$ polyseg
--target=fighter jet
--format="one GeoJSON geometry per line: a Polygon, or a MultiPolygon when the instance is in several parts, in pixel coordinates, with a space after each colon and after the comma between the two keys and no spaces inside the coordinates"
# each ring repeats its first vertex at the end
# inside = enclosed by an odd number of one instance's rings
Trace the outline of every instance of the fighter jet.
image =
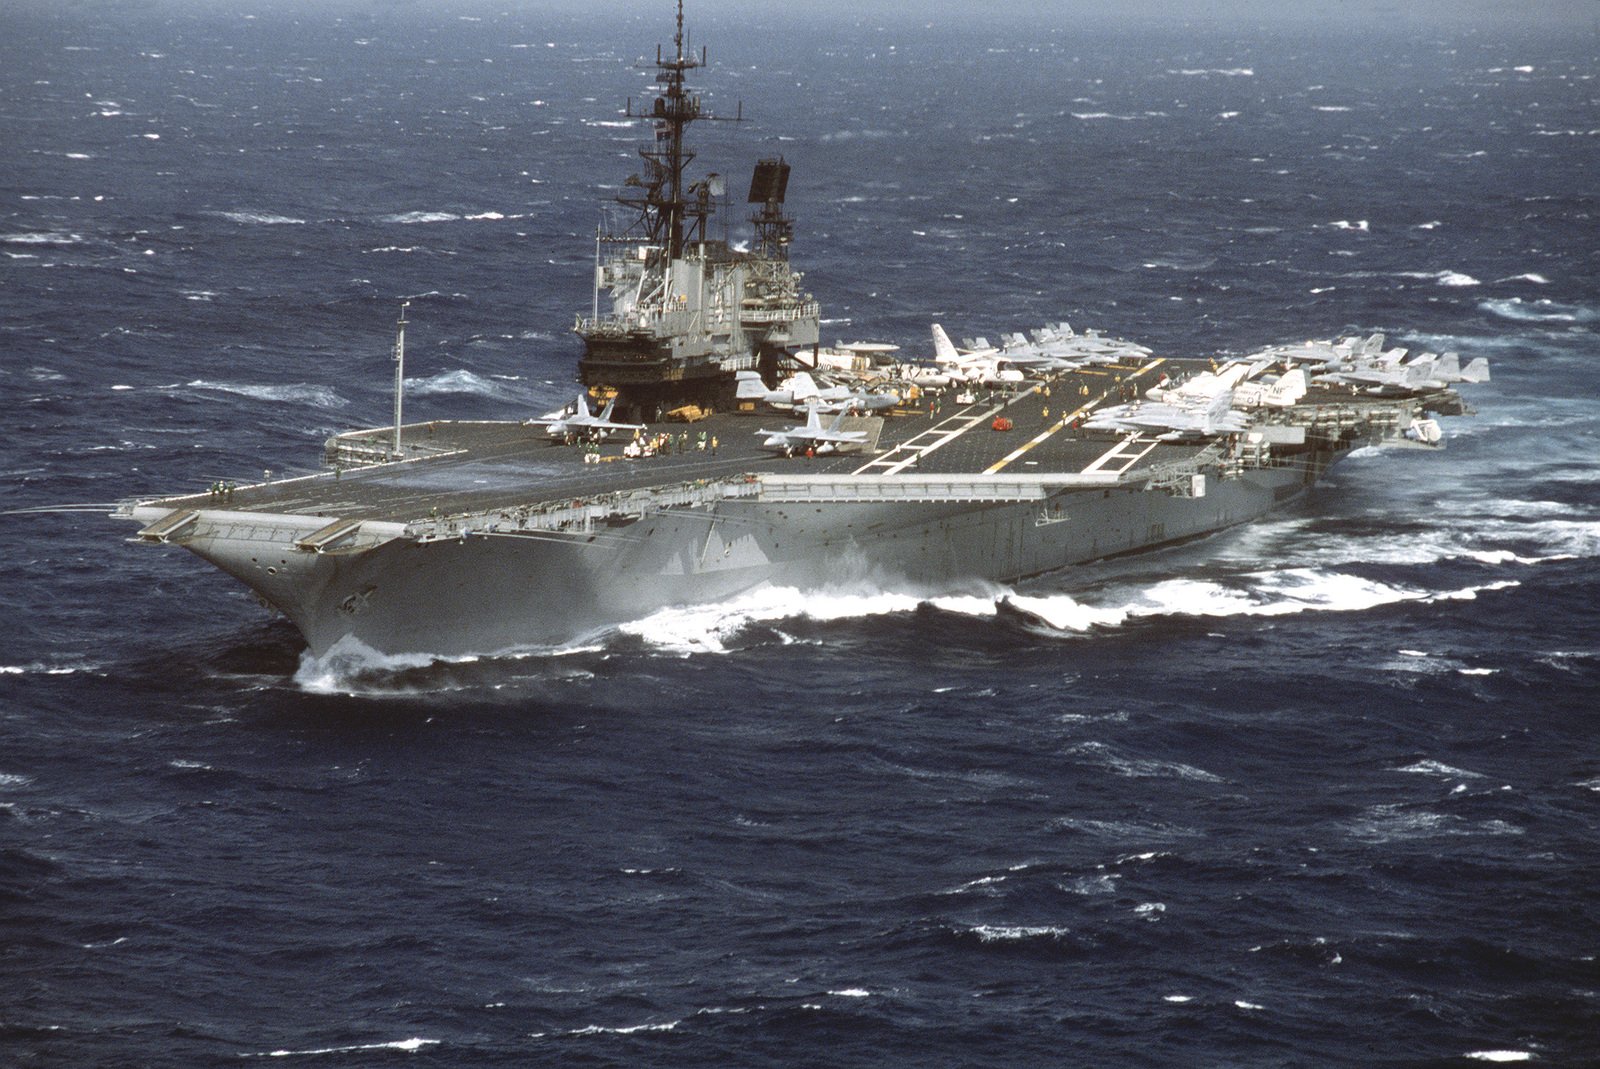
{"type": "Polygon", "coordinates": [[[776,431],[763,429],[754,433],[764,437],[762,448],[791,456],[808,448],[819,454],[845,451],[848,447],[864,445],[869,433],[865,431],[844,431],[840,429],[846,414],[842,412],[836,416],[828,428],[823,428],[818,410],[810,406],[806,424],[776,431]]]}
{"type": "Polygon", "coordinates": [[[802,371],[785,380],[776,390],[768,390],[756,371],[741,371],[736,373],[736,397],[741,400],[758,400],[781,411],[793,411],[802,407],[815,405],[824,415],[845,411],[860,412],[877,411],[890,408],[899,403],[899,395],[889,391],[874,391],[830,384],[822,387],[808,372],[802,371]]]}
{"type": "Polygon", "coordinates": [[[1240,433],[1248,429],[1249,417],[1231,408],[1232,390],[1220,392],[1205,408],[1163,402],[1141,401],[1112,406],[1096,411],[1084,425],[1087,429],[1119,431],[1154,432],[1157,439],[1164,441],[1175,441],[1240,433]]]}
{"type": "Polygon", "coordinates": [[[540,418],[525,420],[523,425],[543,427],[551,441],[567,441],[592,433],[603,437],[611,431],[641,431],[645,429],[644,424],[629,424],[611,421],[611,417],[615,403],[615,397],[608,401],[603,411],[597,415],[590,412],[586,395],[581,392],[577,395],[575,402],[556,413],[552,413],[540,418]]]}
{"type": "Polygon", "coordinates": [[[974,383],[996,384],[1021,382],[1024,378],[1023,372],[1015,367],[1007,366],[1001,351],[988,345],[986,339],[979,339],[964,350],[958,350],[940,324],[932,324],[932,332],[935,351],[934,360],[939,369],[951,378],[974,383]]]}

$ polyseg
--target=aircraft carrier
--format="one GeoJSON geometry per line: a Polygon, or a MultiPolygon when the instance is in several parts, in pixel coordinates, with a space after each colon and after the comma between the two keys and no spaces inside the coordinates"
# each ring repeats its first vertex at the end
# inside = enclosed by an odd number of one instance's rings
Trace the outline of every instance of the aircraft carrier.
{"type": "Polygon", "coordinates": [[[1393,444],[1438,449],[1437,416],[1467,411],[1454,385],[1488,377],[1483,362],[1385,349],[1381,335],[1271,348],[1241,360],[1177,359],[1064,326],[956,348],[935,328],[938,364],[923,369],[844,359],[849,386],[816,390],[828,368],[818,342],[818,306],[788,262],[794,226],[785,213],[789,165],[779,157],[757,162],[748,197],[754,240],[746,250],[709,236],[707,220],[727,202],[719,180],[689,181],[685,128],[708,115],[685,81],[706,59],[684,51],[681,0],[673,51],[656,54],[657,97],[637,115],[652,129],[640,172],[624,186],[628,225],[597,240],[594,304],[574,325],[584,344],[578,397],[566,410],[520,422],[402,422],[404,312],[397,333],[394,424],[345,432],[326,442],[321,474],[123,502],[116,515],[140,524],[134,542],[181,546],[241,581],[298,627],[315,655],[356,642],[377,652],[452,655],[557,645],[671,605],[720,600],[763,584],[830,589],[858,585],[933,593],[985,580],[1004,582],[1102,558],[1170,545],[1255,519],[1298,495],[1354,447],[1393,444]]]}

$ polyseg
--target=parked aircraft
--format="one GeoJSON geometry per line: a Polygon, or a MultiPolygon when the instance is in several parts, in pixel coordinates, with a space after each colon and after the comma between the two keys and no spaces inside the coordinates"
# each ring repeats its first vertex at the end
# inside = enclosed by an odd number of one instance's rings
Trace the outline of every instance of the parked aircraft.
{"type": "Polygon", "coordinates": [[[893,407],[900,402],[900,395],[891,391],[875,391],[830,384],[822,387],[808,372],[800,372],[783,381],[777,390],[768,390],[755,371],[741,371],[737,373],[736,397],[741,400],[758,400],[778,410],[791,411],[807,406],[815,406],[824,414],[846,411],[861,412],[877,411],[893,407]]]}
{"type": "Polygon", "coordinates": [[[814,407],[810,407],[806,424],[776,431],[762,429],[754,433],[764,437],[762,448],[782,453],[787,456],[810,449],[819,454],[843,451],[852,446],[864,445],[868,437],[868,431],[840,431],[846,413],[838,414],[827,429],[822,426],[819,411],[814,407]]]}
{"type": "Polygon", "coordinates": [[[611,417],[615,403],[615,397],[608,401],[603,411],[597,415],[590,412],[586,394],[580,392],[573,404],[556,413],[541,418],[525,420],[523,425],[543,427],[552,440],[568,440],[593,433],[603,437],[613,431],[641,431],[645,429],[644,425],[613,422],[611,417]]]}
{"type": "Polygon", "coordinates": [[[1087,429],[1152,433],[1159,439],[1166,441],[1214,437],[1248,430],[1249,417],[1231,408],[1232,390],[1225,390],[1203,407],[1163,402],[1141,401],[1107,407],[1096,411],[1084,425],[1087,429]]]}

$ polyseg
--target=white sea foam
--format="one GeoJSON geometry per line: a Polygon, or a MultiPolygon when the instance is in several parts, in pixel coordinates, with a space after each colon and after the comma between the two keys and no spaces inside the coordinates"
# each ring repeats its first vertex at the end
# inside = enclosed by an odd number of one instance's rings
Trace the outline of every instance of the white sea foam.
{"type": "Polygon", "coordinates": [[[1431,279],[1437,281],[1440,285],[1456,287],[1476,286],[1481,284],[1479,280],[1470,275],[1450,270],[1442,270],[1433,272],[1398,272],[1397,277],[1420,279],[1431,279]]]}
{"type": "Polygon", "coordinates": [[[1449,837],[1524,835],[1526,830],[1501,820],[1469,821],[1452,815],[1421,809],[1412,809],[1396,804],[1379,804],[1371,807],[1359,818],[1348,825],[1349,834],[1355,839],[1376,843],[1449,837]]]}
{"type": "Polygon", "coordinates": [[[826,621],[913,611],[922,600],[910,594],[871,592],[806,592],[790,587],[763,586],[721,603],[663,609],[620,627],[621,632],[641,638],[660,649],[683,654],[726,652],[726,642],[750,623],[802,618],[826,621]]]}
{"type": "Polygon", "coordinates": [[[828,992],[829,996],[851,998],[865,998],[870,996],[870,991],[862,988],[847,988],[828,992]]]}
{"type": "Polygon", "coordinates": [[[22,232],[0,235],[0,242],[25,245],[71,245],[82,244],[85,240],[83,235],[58,231],[46,232],[22,232]]]}
{"type": "Polygon", "coordinates": [[[409,394],[420,396],[451,394],[469,394],[507,401],[524,399],[522,394],[500,383],[489,380],[464,369],[456,369],[424,378],[406,379],[406,389],[409,394]]]}
{"type": "Polygon", "coordinates": [[[1193,1000],[1192,996],[1177,994],[1170,994],[1163,996],[1163,1001],[1171,1003],[1176,1003],[1180,1004],[1189,1002],[1193,1000]]]}
{"type": "Polygon", "coordinates": [[[1114,751],[1112,747],[1098,742],[1087,742],[1070,748],[1067,752],[1088,757],[1122,776],[1130,778],[1145,778],[1166,777],[1198,782],[1215,783],[1225,782],[1222,778],[1201,768],[1179,762],[1165,761],[1156,759],[1125,757],[1114,751]]]}
{"type": "Polygon", "coordinates": [[[1264,1008],[1261,1004],[1254,1003],[1244,1000],[1235,1000],[1234,1004],[1237,1008],[1245,1010],[1260,1010],[1264,1008]]]}
{"type": "Polygon", "coordinates": [[[0,789],[7,789],[24,786],[33,781],[31,777],[21,774],[7,773],[0,773],[0,789]]]}
{"type": "MultiPolygon", "coordinates": [[[[612,1027],[596,1025],[591,1025],[569,1031],[563,1034],[574,1036],[580,1036],[606,1034],[626,1035],[644,1032],[673,1031],[681,1022],[676,1020],[671,1022],[647,1023],[629,1026],[616,1026],[612,1027]]],[[[548,1033],[540,1033],[535,1036],[544,1036],[548,1033]]]]}
{"type": "MultiPolygon", "coordinates": [[[[230,383],[204,380],[194,380],[183,384],[181,388],[233,394],[266,401],[287,402],[333,408],[344,408],[350,403],[331,388],[302,383],[278,385],[230,383]]],[[[174,389],[179,387],[165,385],[162,389],[174,389]]]]}
{"type": "MultiPolygon", "coordinates": [[[[840,588],[810,592],[791,587],[763,586],[725,601],[701,605],[669,607],[618,627],[661,651],[683,655],[727,652],[729,642],[747,625],[793,619],[827,621],[909,613],[924,605],[950,613],[980,619],[995,618],[1004,606],[1021,613],[1040,626],[1073,636],[1123,626],[1134,620],[1164,617],[1286,616],[1307,612],[1353,612],[1406,601],[1472,600],[1480,593],[1518,586],[1516,580],[1501,580],[1445,591],[1411,589],[1337,572],[1306,567],[1243,574],[1227,583],[1209,580],[1171,579],[1144,586],[1133,584],[1108,588],[1091,605],[1070,594],[1019,594],[1000,589],[985,593],[926,597],[911,592],[840,588]]],[[[1583,533],[1600,548],[1600,524],[1583,533]]],[[[1420,563],[1443,558],[1444,551],[1432,551],[1417,558],[1420,563]]]]}
{"type": "Polygon", "coordinates": [[[1013,942],[1040,938],[1057,939],[1071,933],[1069,928],[1058,926],[1002,926],[978,925],[969,930],[983,942],[1013,942]]]}
{"type": "Polygon", "coordinates": [[[1600,313],[1594,307],[1556,301],[1546,298],[1530,301],[1513,297],[1505,299],[1492,299],[1480,303],[1479,308],[1504,318],[1522,322],[1585,323],[1600,319],[1600,313]]]}
{"type": "Polygon", "coordinates": [[[236,223],[252,225],[304,225],[307,220],[268,212],[246,210],[216,212],[221,217],[236,223]]]}
{"type": "Polygon", "coordinates": [[[1459,778],[1463,777],[1482,778],[1481,774],[1453,767],[1431,759],[1424,759],[1405,766],[1393,769],[1392,771],[1433,775],[1448,778],[1459,778]]]}
{"type": "Polygon", "coordinates": [[[462,218],[459,214],[444,212],[413,211],[393,214],[382,216],[380,221],[406,225],[456,221],[462,218]]]}
{"type": "Polygon", "coordinates": [[[409,1039],[380,1043],[294,1050],[283,1049],[244,1055],[248,1057],[293,1057],[352,1053],[364,1051],[391,1050],[414,1052],[428,1046],[438,1045],[441,1041],[414,1037],[409,1039]]]}
{"type": "MultiPolygon", "coordinates": [[[[963,894],[976,889],[992,887],[1004,882],[1007,878],[1006,876],[986,876],[969,881],[949,890],[940,892],[940,894],[949,895],[963,894]]],[[[3,780],[0,780],[0,785],[3,785],[3,780]]]]}
{"type": "Polygon", "coordinates": [[[1252,68],[1231,68],[1227,69],[1188,69],[1170,70],[1166,73],[1187,76],[1208,76],[1212,75],[1228,77],[1248,77],[1253,76],[1255,72],[1252,68]]]}
{"type": "Polygon", "coordinates": [[[1496,280],[1496,282],[1526,281],[1541,285],[1546,285],[1550,284],[1550,280],[1546,277],[1537,273],[1525,273],[1496,280]]]}
{"type": "Polygon", "coordinates": [[[312,693],[341,694],[352,693],[354,685],[362,676],[391,674],[427,666],[442,660],[477,661],[477,657],[445,658],[429,654],[385,654],[349,635],[340,638],[323,656],[313,656],[309,651],[303,652],[293,679],[298,688],[312,693]]]}
{"type": "Polygon", "coordinates": [[[1115,627],[1125,623],[1132,610],[1127,607],[1096,607],[1082,604],[1065,593],[1048,596],[1012,595],[1002,600],[1058,630],[1084,632],[1096,627],[1115,627]]]}
{"type": "Polygon", "coordinates": [[[1098,112],[1082,113],[1072,112],[1073,118],[1085,121],[1100,120],[1135,121],[1160,114],[1158,113],[1148,112],[1141,114],[1119,114],[1107,112],[1098,112]]]}
{"type": "Polygon", "coordinates": [[[1531,1052],[1514,1050],[1483,1050],[1464,1053],[1463,1057],[1470,1059],[1493,1062],[1522,1062],[1532,1060],[1533,1056],[1531,1052]]]}
{"type": "Polygon", "coordinates": [[[77,672],[80,668],[45,664],[36,662],[28,665],[0,665],[0,675],[15,675],[32,674],[55,675],[69,675],[77,672]]]}
{"type": "Polygon", "coordinates": [[[1328,113],[1336,113],[1349,112],[1353,109],[1349,106],[1339,105],[1316,105],[1313,110],[1328,113]]]}
{"type": "Polygon", "coordinates": [[[1336,220],[1328,224],[1329,227],[1336,229],[1361,232],[1369,232],[1370,229],[1368,220],[1363,219],[1352,222],[1347,220],[1336,220]]]}

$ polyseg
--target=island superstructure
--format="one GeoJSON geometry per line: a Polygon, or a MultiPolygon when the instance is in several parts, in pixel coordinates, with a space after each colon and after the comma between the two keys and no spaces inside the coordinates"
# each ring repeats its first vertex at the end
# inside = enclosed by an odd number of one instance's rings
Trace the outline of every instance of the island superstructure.
{"type": "Polygon", "coordinates": [[[641,117],[653,126],[653,140],[639,151],[644,170],[629,177],[619,203],[633,215],[621,231],[598,234],[594,312],[576,325],[586,349],[579,363],[579,380],[590,388],[617,391],[622,411],[634,419],[658,419],[662,413],[689,403],[710,407],[731,403],[732,372],[758,369],[769,380],[794,349],[818,346],[819,308],[788,264],[793,225],[784,210],[790,167],[782,157],[764,158],[755,165],[748,196],[755,233],[754,249],[742,252],[710,233],[709,220],[723,204],[727,183],[716,173],[688,183],[687,168],[696,156],[685,144],[685,131],[693,121],[716,118],[703,111],[701,98],[686,86],[686,76],[706,61],[684,51],[683,12],[679,5],[673,55],[656,54],[657,97],[641,117]]]}
{"type": "Polygon", "coordinates": [[[707,115],[684,81],[705,59],[684,53],[681,1],[673,54],[656,56],[658,95],[643,115],[653,135],[622,198],[629,225],[598,237],[594,307],[578,318],[580,395],[566,409],[524,421],[427,421],[348,431],[325,442],[323,474],[126,501],[116,514],[139,524],[135,542],[181,546],[240,580],[300,629],[314,655],[353,645],[385,653],[468,654],[557,645],[676,604],[716,601],[767,583],[806,589],[859,585],[932,594],[983,582],[1007,582],[1097,559],[1174,544],[1252,520],[1296,497],[1353,448],[1377,444],[1439,449],[1438,416],[1467,411],[1455,385],[1488,377],[1483,362],[1386,347],[1381,335],[1285,345],[1235,359],[1180,359],[1063,324],[958,347],[936,326],[932,365],[883,364],[881,345],[820,353],[817,305],[789,265],[788,164],[778,157],[758,161],[748,196],[755,236],[748,251],[707,233],[726,191],[713,175],[689,182],[685,128],[707,115]]]}

